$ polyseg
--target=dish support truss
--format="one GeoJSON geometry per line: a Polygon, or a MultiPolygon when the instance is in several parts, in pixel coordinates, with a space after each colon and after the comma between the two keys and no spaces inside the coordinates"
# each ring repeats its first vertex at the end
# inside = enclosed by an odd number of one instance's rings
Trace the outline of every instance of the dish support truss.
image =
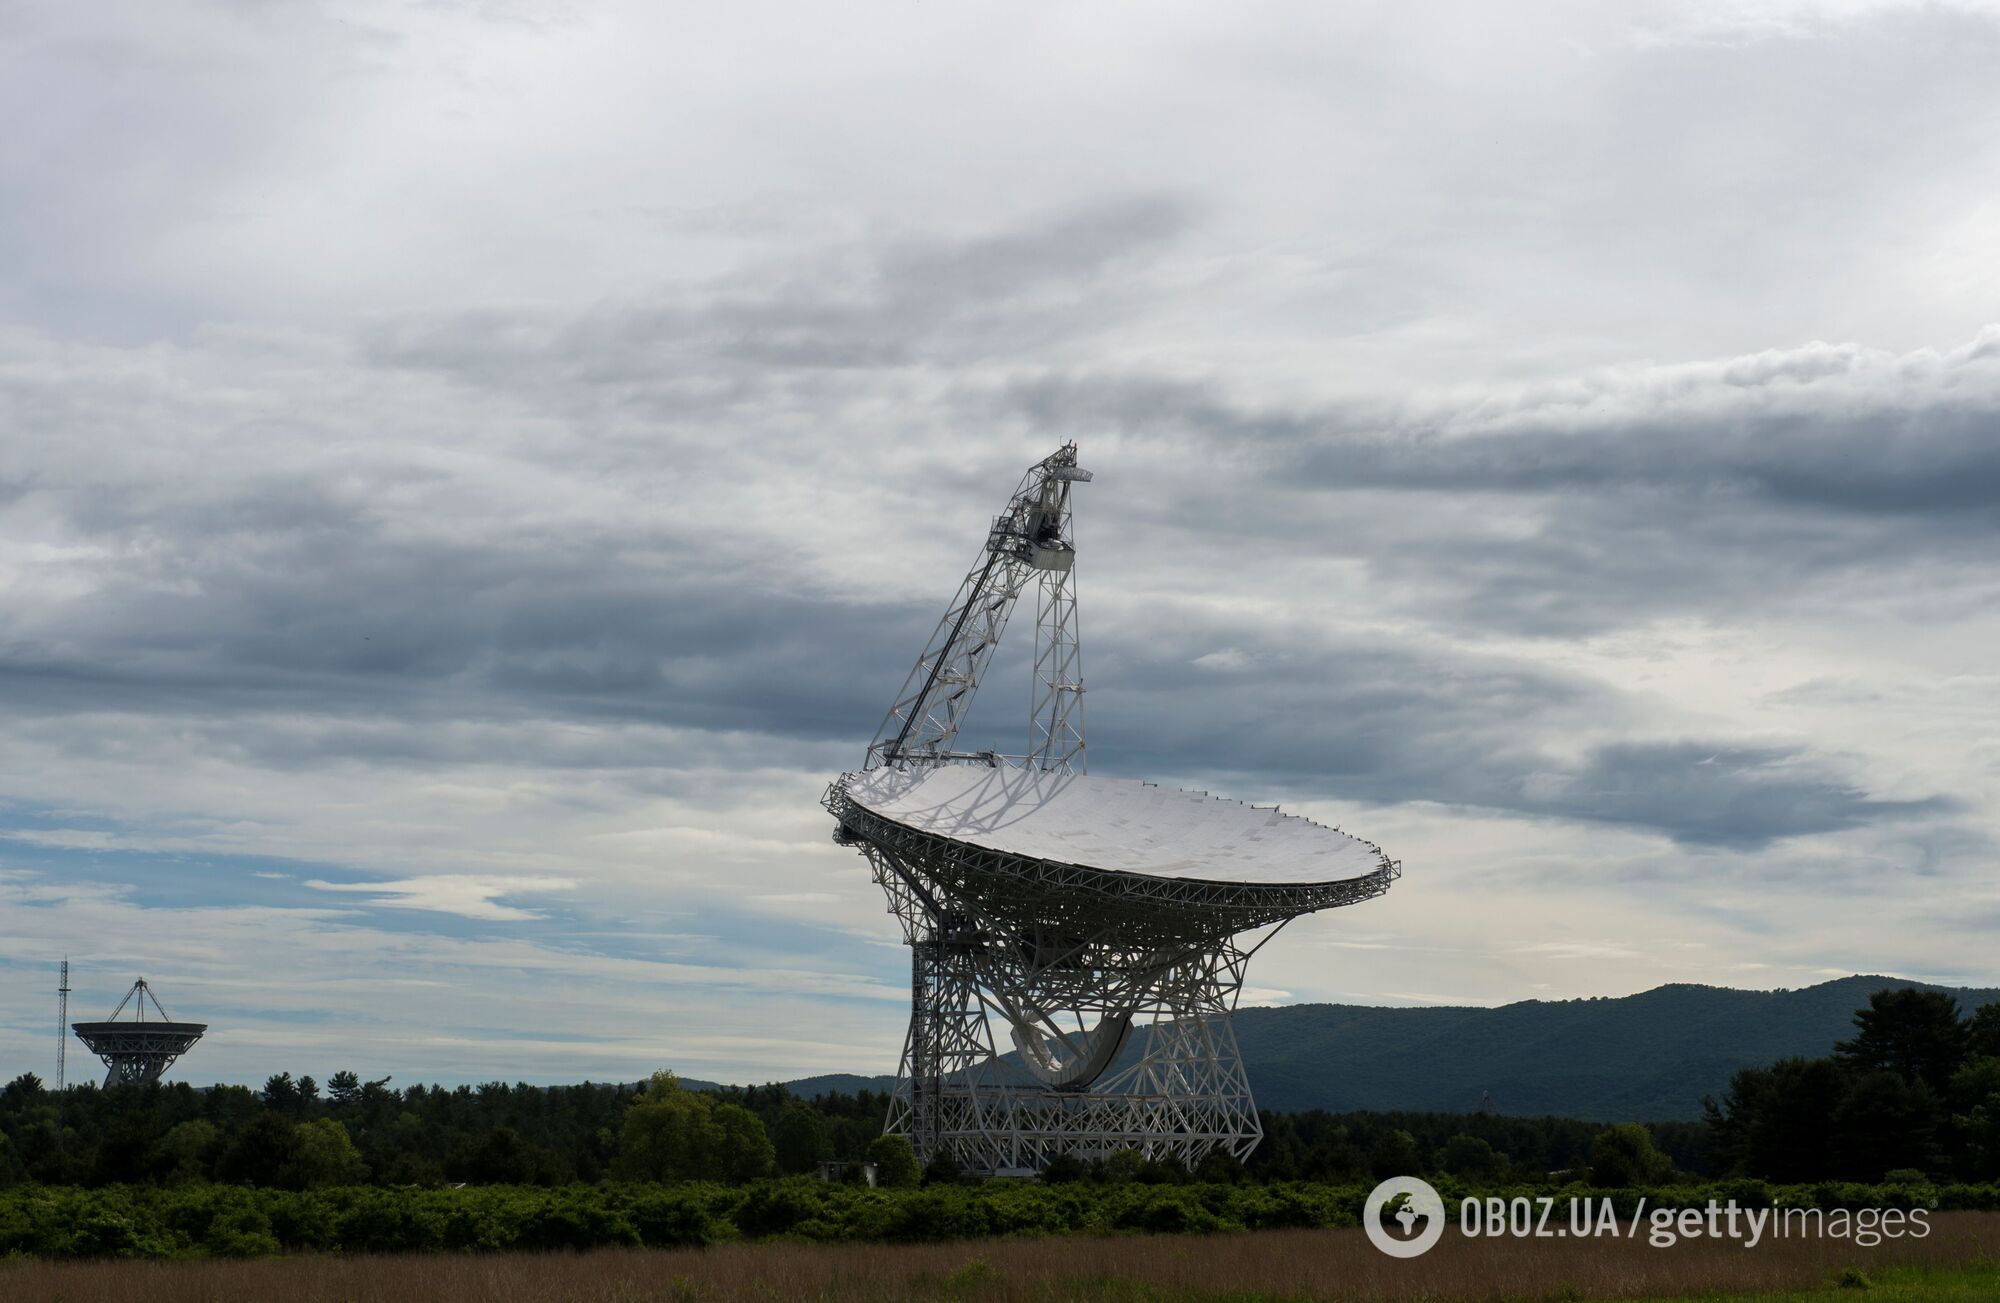
{"type": "Polygon", "coordinates": [[[837,780],[824,799],[840,824],[835,838],[863,851],[912,951],[912,1015],[886,1129],[907,1136],[922,1162],[942,1152],[975,1175],[1037,1172],[1060,1153],[1090,1160],[1123,1148],[1193,1166],[1214,1151],[1245,1159],[1263,1136],[1230,1021],[1251,955],[1296,914],[1358,902],[1386,892],[1399,867],[1383,856],[1376,871],[1358,879],[1302,886],[1221,883],[1130,874],[1019,857],[901,825],[858,805],[837,780]],[[995,1030],[1005,1030],[1012,1054],[1003,1053],[995,1030]]]}
{"type": "Polygon", "coordinates": [[[995,518],[980,553],[902,687],[869,748],[865,768],[921,766],[963,760],[994,761],[992,752],[958,752],[951,748],[1018,598],[1032,579],[1038,581],[1036,646],[1026,766],[1060,772],[1084,772],[1083,689],[1073,579],[1075,551],[1070,502],[1072,485],[1091,480],[1091,474],[1077,465],[1077,446],[1071,442],[1029,469],[1003,512],[995,518]]]}

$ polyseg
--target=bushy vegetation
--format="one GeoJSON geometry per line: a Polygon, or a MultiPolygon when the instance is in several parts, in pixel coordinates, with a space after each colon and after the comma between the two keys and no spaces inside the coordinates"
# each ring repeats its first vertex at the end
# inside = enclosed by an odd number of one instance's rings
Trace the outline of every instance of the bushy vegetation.
{"type": "MultiPolygon", "coordinates": [[[[558,1189],[510,1186],[423,1189],[341,1188],[299,1191],[222,1186],[17,1187],[0,1193],[0,1253],[47,1257],[156,1257],[259,1256],[288,1251],[403,1252],[579,1249],[614,1246],[680,1246],[777,1238],[817,1242],[932,1242],[999,1236],[1149,1232],[1168,1233],[1354,1226],[1369,1190],[1367,1185],[1073,1182],[1052,1184],[1014,1180],[877,1190],[802,1177],[731,1186],[715,1183],[574,1185],[558,1189]]],[[[1711,1199],[1752,1207],[2000,1209],[2000,1186],[1787,1186],[1742,1182],[1597,1191],[1585,1185],[1497,1187],[1483,1194],[1607,1198],[1624,1214],[1643,1196],[1649,1207],[1701,1206],[1711,1199]]],[[[1447,1178],[1439,1184],[1449,1206],[1475,1189],[1447,1178]]]]}

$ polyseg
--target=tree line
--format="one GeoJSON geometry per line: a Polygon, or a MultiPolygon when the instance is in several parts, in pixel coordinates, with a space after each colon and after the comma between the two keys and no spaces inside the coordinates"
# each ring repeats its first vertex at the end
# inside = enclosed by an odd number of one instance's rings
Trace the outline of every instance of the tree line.
{"type": "Polygon", "coordinates": [[[551,1186],[616,1178],[741,1180],[768,1174],[811,1172],[826,1158],[862,1158],[880,1131],[889,1100],[869,1091],[800,1100],[778,1086],[710,1093],[685,1090],[667,1073],[648,1083],[538,1086],[497,1082],[452,1088],[418,1084],[403,1088],[342,1070],[321,1083],[310,1075],[273,1074],[260,1090],[226,1084],[200,1089],[181,1082],[111,1088],[73,1086],[59,1098],[31,1073],[0,1086],[0,1182],[74,1185],[223,1183],[294,1189],[350,1184],[434,1186],[459,1183],[551,1186]]]}
{"type": "MultiPolygon", "coordinates": [[[[814,1173],[826,1162],[877,1164],[881,1178],[894,1184],[910,1159],[880,1134],[889,1100],[873,1091],[799,1098],[778,1086],[694,1092],[664,1072],[643,1085],[395,1087],[338,1071],[322,1087],[312,1076],[273,1075],[260,1091],[238,1086],[72,1087],[60,1101],[30,1073],[0,1087],[0,1182],[75,1185],[224,1183],[298,1189],[345,1185],[517,1184],[549,1186],[618,1179],[748,1181],[767,1176],[814,1173]]],[[[1095,1163],[1058,1161],[1050,1181],[1358,1181],[1382,1173],[1441,1173],[1496,1180],[1543,1180],[1551,1170],[1583,1167],[1603,1124],[1563,1120],[1415,1113],[1264,1113],[1265,1140],[1245,1165],[1218,1153],[1195,1173],[1121,1152],[1095,1163]]],[[[1651,1128],[1682,1171],[1701,1172],[1700,1125],[1669,1123],[1651,1128]]],[[[947,1160],[908,1177],[936,1182],[956,1177],[947,1160]]]]}
{"type": "MultiPolygon", "coordinates": [[[[906,1143],[880,1134],[888,1097],[870,1091],[799,1098],[780,1086],[694,1091],[665,1072],[642,1084],[395,1086],[342,1070],[321,1084],[311,1076],[273,1075],[260,1090],[225,1085],[199,1089],[180,1082],[111,1089],[74,1086],[60,1100],[30,1073],[0,1087],[0,1185],[230,1184],[294,1190],[339,1186],[560,1185],[618,1180],[746,1182],[770,1176],[812,1174],[828,1163],[844,1164],[851,1180],[871,1161],[883,1185],[952,1182],[959,1176],[948,1158],[919,1171],[906,1143]]],[[[1358,1182],[1395,1174],[1436,1174],[1493,1182],[1528,1182],[1602,1163],[1606,1124],[1560,1119],[1426,1113],[1332,1113],[1262,1114],[1266,1138],[1245,1164],[1217,1152],[1192,1171],[1127,1150],[1092,1162],[1060,1158],[1045,1175],[1048,1182],[1358,1182]]],[[[1671,1123],[1628,1128],[1649,1158],[1634,1171],[1633,1181],[1706,1171],[1701,1124],[1671,1123]]]]}
{"type": "MultiPolygon", "coordinates": [[[[889,1099],[871,1091],[800,1098],[779,1086],[693,1092],[666,1072],[640,1084],[407,1086],[338,1071],[325,1080],[279,1072],[258,1091],[239,1086],[71,1087],[60,1099],[29,1073],[0,1088],[0,1185],[224,1184],[298,1190],[351,1186],[562,1185],[611,1181],[745,1181],[818,1171],[822,1163],[872,1161],[887,1185],[948,1184],[959,1178],[948,1159],[919,1172],[905,1142],[880,1135],[889,1099]]],[[[1707,1122],[1611,1125],[1567,1119],[1405,1112],[1263,1114],[1265,1138],[1244,1164],[1217,1153],[1193,1171],[1127,1151],[1089,1162],[1061,1158],[1044,1175],[1048,1183],[1366,1183],[1391,1175],[1423,1175],[1491,1185],[1587,1180],[1607,1186],[1656,1184],[1686,1176],[1743,1176],[1781,1182],[1929,1178],[1979,1182],[2000,1179],[2000,1003],[1964,1017],[1947,994],[1881,991],[1856,1016],[1857,1035],[1823,1060],[1790,1060],[1737,1073],[1723,1099],[1709,1102],[1707,1122]]]]}
{"type": "Polygon", "coordinates": [[[1735,1073],[1722,1098],[1704,1101],[1712,1148],[1719,1170],[1784,1182],[1896,1180],[1913,1174],[1971,1182],[2000,1180],[2000,1003],[1985,1004],[1967,1016],[1949,993],[1905,989],[1878,991],[1854,1017],[1856,1034],[1819,1059],[1795,1058],[1735,1073]]]}

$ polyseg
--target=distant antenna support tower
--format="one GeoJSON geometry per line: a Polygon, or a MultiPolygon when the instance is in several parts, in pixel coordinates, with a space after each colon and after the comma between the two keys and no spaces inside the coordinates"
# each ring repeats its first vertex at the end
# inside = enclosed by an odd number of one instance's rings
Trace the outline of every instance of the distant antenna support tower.
{"type": "Polygon", "coordinates": [[[66,1047],[68,1036],[67,1004],[71,988],[69,982],[69,962],[66,957],[61,961],[58,993],[59,1001],[57,1028],[56,1087],[59,1099],[66,1088],[66,1047]]]}
{"type": "Polygon", "coordinates": [[[105,1088],[126,1084],[152,1084],[207,1031],[207,1024],[173,1022],[144,979],[139,977],[107,1021],[72,1024],[77,1037],[108,1066],[105,1088]],[[147,1022],[143,1010],[149,1000],[160,1018],[147,1022]],[[134,1018],[123,1022],[118,1020],[129,1004],[133,1008],[134,1018]]]}

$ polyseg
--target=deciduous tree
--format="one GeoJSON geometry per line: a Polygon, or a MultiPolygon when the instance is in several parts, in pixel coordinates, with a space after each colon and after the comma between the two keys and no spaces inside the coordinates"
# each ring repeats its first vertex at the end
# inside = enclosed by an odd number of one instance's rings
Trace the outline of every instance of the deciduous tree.
{"type": "Polygon", "coordinates": [[[1657,1148],[1648,1129],[1638,1123],[1626,1123],[1607,1128],[1594,1139],[1590,1148],[1590,1164],[1593,1184],[1608,1187],[1621,1187],[1660,1184],[1670,1179],[1674,1170],[1671,1160],[1657,1148]]]}
{"type": "Polygon", "coordinates": [[[664,1180],[720,1179],[743,1182],[766,1174],[773,1164],[773,1150],[761,1121],[744,1107],[683,1089],[673,1073],[656,1073],[647,1089],[626,1111],[619,1144],[618,1167],[620,1174],[633,1179],[664,1180]]]}
{"type": "Polygon", "coordinates": [[[900,1135],[880,1135],[868,1145],[868,1159],[875,1164],[877,1185],[889,1188],[902,1188],[916,1186],[921,1179],[921,1170],[909,1141],[900,1135]]]}
{"type": "Polygon", "coordinates": [[[295,1189],[303,1189],[361,1184],[368,1176],[368,1167],[355,1147],[347,1130],[340,1122],[331,1118],[320,1118],[299,1124],[294,1129],[296,1140],[291,1157],[283,1172],[284,1184],[295,1189]]]}

